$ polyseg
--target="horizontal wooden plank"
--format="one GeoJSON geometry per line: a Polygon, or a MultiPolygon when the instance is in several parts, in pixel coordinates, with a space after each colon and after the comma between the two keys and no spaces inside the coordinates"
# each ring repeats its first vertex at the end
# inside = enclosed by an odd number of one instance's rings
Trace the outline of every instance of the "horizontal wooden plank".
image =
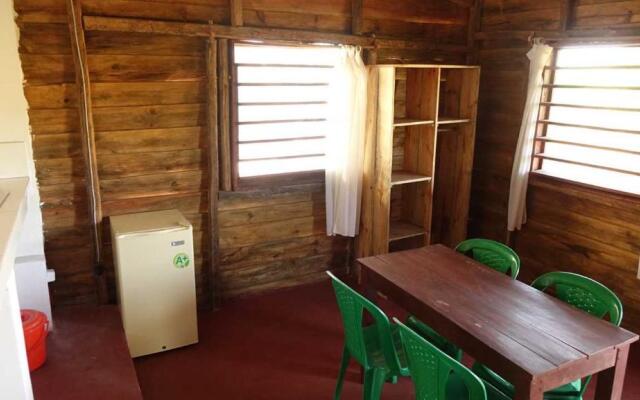
{"type": "Polygon", "coordinates": [[[294,218],[284,221],[271,222],[253,226],[250,230],[245,226],[239,226],[223,228],[219,228],[220,244],[221,249],[247,246],[272,241],[282,240],[287,238],[302,237],[310,236],[322,233],[326,229],[325,224],[324,214],[308,217],[294,218]]]}
{"type": "Polygon", "coordinates": [[[100,186],[103,200],[130,199],[140,197],[147,197],[165,195],[180,193],[187,193],[202,192],[206,190],[206,181],[203,177],[203,172],[199,170],[195,171],[189,171],[169,173],[165,172],[158,174],[153,174],[112,179],[101,179],[100,186]]]}
{"type": "Polygon", "coordinates": [[[55,205],[70,206],[77,202],[86,201],[87,192],[83,180],[78,180],[70,183],[47,185],[40,182],[38,187],[41,201],[46,205],[55,205]]]}
{"type": "MultiPolygon", "coordinates": [[[[153,152],[161,152],[198,149],[206,147],[206,129],[203,127],[188,127],[182,128],[152,129],[96,132],[96,149],[98,154],[129,154],[153,152]]],[[[47,137],[55,135],[42,135],[37,137],[47,137]]]]}
{"type": "Polygon", "coordinates": [[[37,160],[52,158],[67,158],[82,157],[81,138],[79,132],[74,133],[69,133],[42,135],[34,135],[32,143],[33,149],[34,159],[37,160]]]}
{"type": "Polygon", "coordinates": [[[72,227],[83,226],[89,227],[89,223],[88,206],[86,202],[82,201],[83,202],[77,202],[67,205],[54,205],[45,203],[42,207],[42,213],[44,228],[45,232],[51,229],[72,228],[72,227]]]}
{"type": "Polygon", "coordinates": [[[218,219],[219,227],[228,227],[244,225],[251,226],[265,222],[280,221],[285,221],[291,218],[305,217],[315,215],[319,213],[324,213],[325,209],[324,204],[324,199],[318,199],[314,201],[270,205],[219,212],[218,219]]]}
{"type": "Polygon", "coordinates": [[[157,173],[164,173],[200,170],[204,170],[205,160],[205,156],[201,150],[185,150],[181,151],[161,152],[131,154],[102,154],[98,160],[98,170],[99,174],[102,179],[110,179],[126,177],[140,176],[157,173]]]}
{"type": "Polygon", "coordinates": [[[170,56],[164,55],[160,56],[140,55],[90,55],[88,57],[89,70],[92,82],[147,81],[193,81],[202,80],[205,76],[204,58],[200,56],[170,56]]]}
{"type": "Polygon", "coordinates": [[[290,203],[295,203],[309,201],[319,201],[324,198],[324,187],[320,184],[312,184],[308,185],[303,185],[288,187],[273,188],[270,190],[263,190],[248,192],[220,192],[219,211],[224,212],[241,209],[290,203]]]}
{"type": "Polygon", "coordinates": [[[325,271],[339,265],[344,265],[344,255],[337,257],[331,254],[325,254],[302,259],[287,260],[283,261],[239,269],[220,271],[219,277],[221,286],[223,291],[236,290],[256,285],[260,285],[271,282],[279,282],[294,277],[302,276],[314,272],[325,271]]]}
{"type": "Polygon", "coordinates": [[[170,209],[177,209],[185,214],[206,213],[208,208],[207,203],[207,195],[200,193],[195,194],[172,195],[120,200],[102,201],[104,216],[118,215],[135,212],[142,212],[163,210],[170,209]]]}
{"type": "Polygon", "coordinates": [[[341,254],[346,252],[351,240],[346,238],[338,237],[335,238],[329,237],[323,234],[306,237],[287,239],[254,245],[234,248],[221,249],[220,256],[220,269],[233,269],[285,260],[296,259],[300,259],[327,253],[341,254]]]}
{"type": "MultiPolygon", "coordinates": [[[[322,270],[317,272],[313,272],[308,274],[292,277],[277,281],[257,284],[251,286],[238,289],[228,289],[222,288],[223,290],[221,294],[224,298],[234,298],[242,296],[253,296],[264,292],[288,288],[289,287],[304,285],[318,282],[327,281],[326,271],[322,270]]],[[[344,274],[346,269],[343,267],[331,269],[331,271],[337,274],[344,274]]]]}
{"type": "Polygon", "coordinates": [[[62,158],[38,160],[35,161],[36,169],[36,175],[41,185],[49,185],[65,183],[70,183],[76,181],[80,181],[84,179],[84,163],[82,158],[74,157],[76,158],[62,158]]]}
{"type": "Polygon", "coordinates": [[[185,104],[183,105],[174,105],[123,107],[113,107],[95,108],[94,114],[95,130],[101,132],[134,129],[166,128],[205,126],[206,108],[204,104],[185,104]]]}
{"type": "Polygon", "coordinates": [[[125,33],[115,32],[87,32],[86,37],[88,52],[92,55],[96,54],[105,55],[133,55],[140,56],[144,55],[159,56],[183,56],[204,57],[206,43],[204,39],[192,37],[156,34],[125,33]]]}
{"type": "Polygon", "coordinates": [[[85,15],[98,15],[113,16],[133,18],[145,18],[161,20],[188,21],[199,21],[203,22],[212,21],[215,23],[228,23],[228,8],[217,0],[204,4],[195,4],[192,2],[172,2],[164,0],[149,1],[111,0],[107,2],[100,0],[84,0],[83,4],[85,15]]]}
{"type": "Polygon", "coordinates": [[[243,13],[244,24],[247,26],[258,27],[266,27],[290,29],[311,29],[320,31],[342,33],[349,33],[350,25],[350,17],[345,15],[322,15],[310,13],[285,12],[245,9],[243,13]]]}

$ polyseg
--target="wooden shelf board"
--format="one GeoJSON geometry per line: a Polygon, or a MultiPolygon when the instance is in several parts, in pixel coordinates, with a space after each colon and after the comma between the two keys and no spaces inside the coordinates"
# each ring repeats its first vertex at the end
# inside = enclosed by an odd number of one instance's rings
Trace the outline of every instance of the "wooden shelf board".
{"type": "Polygon", "coordinates": [[[467,123],[471,120],[465,118],[449,117],[440,117],[438,120],[438,124],[442,125],[445,124],[460,124],[467,123]]]}
{"type": "Polygon", "coordinates": [[[396,185],[421,182],[426,182],[431,180],[431,177],[410,172],[404,171],[392,171],[391,184],[392,186],[396,185]]]}
{"type": "Polygon", "coordinates": [[[394,241],[424,235],[425,231],[423,227],[410,223],[403,221],[390,221],[389,234],[389,241],[394,241]]]}
{"type": "Polygon", "coordinates": [[[432,125],[436,122],[432,120],[425,120],[406,118],[399,118],[394,120],[394,127],[414,126],[417,125],[432,125]]]}

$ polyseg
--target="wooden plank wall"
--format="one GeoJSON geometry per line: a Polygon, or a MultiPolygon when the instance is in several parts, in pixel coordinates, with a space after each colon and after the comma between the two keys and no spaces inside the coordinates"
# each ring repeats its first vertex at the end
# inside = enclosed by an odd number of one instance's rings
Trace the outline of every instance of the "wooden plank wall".
{"type": "MultiPolygon", "coordinates": [[[[640,252],[640,200],[615,196],[548,179],[533,179],[528,198],[528,224],[515,238],[515,248],[522,258],[521,279],[528,281],[545,272],[555,270],[567,270],[585,274],[606,284],[621,297],[625,307],[624,325],[640,331],[640,282],[636,277],[640,252]]],[[[528,65],[526,54],[529,48],[526,32],[557,30],[563,27],[564,2],[555,0],[485,0],[481,28],[483,41],[479,42],[479,58],[482,69],[477,142],[473,181],[471,235],[504,241],[506,233],[506,215],[511,167],[519,130],[526,92],[528,65]]],[[[578,0],[569,8],[567,29],[583,35],[598,35],[602,29],[619,29],[621,34],[640,35],[640,5],[639,1],[578,0]]]]}
{"type": "MultiPolygon", "coordinates": [[[[194,225],[199,305],[210,305],[208,254],[206,102],[206,44],[203,39],[147,34],[87,32],[87,46],[104,217],[117,214],[178,207],[194,225]]],[[[43,205],[47,263],[56,270],[57,279],[52,288],[55,305],[97,301],[91,262],[91,246],[74,74],[64,0],[14,0],[20,32],[20,49],[33,136],[34,152],[43,205]]],[[[350,240],[333,240],[324,236],[324,188],[318,184],[243,193],[221,193],[219,202],[220,260],[218,286],[224,298],[318,280],[326,267],[344,268],[350,256],[350,240]]],[[[468,10],[444,0],[389,2],[381,0],[365,0],[360,30],[380,36],[406,38],[407,47],[379,50],[379,61],[464,61],[464,53],[427,52],[410,45],[413,38],[466,47],[468,10]]],[[[243,0],[243,19],[246,26],[289,28],[349,33],[352,25],[350,0],[243,0]]],[[[145,18],[230,24],[229,0],[83,0],[86,15],[145,18]]],[[[107,220],[104,234],[111,301],[115,300],[111,247],[107,220]]]]}

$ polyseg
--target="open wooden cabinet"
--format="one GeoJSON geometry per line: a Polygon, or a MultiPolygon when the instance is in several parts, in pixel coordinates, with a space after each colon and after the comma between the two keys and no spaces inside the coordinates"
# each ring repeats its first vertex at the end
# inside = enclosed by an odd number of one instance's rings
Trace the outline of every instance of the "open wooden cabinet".
{"type": "Polygon", "coordinates": [[[368,87],[367,128],[360,231],[357,246],[358,257],[367,256],[434,243],[441,243],[451,246],[466,238],[475,132],[480,68],[473,66],[424,65],[379,65],[370,67],[368,87]]]}

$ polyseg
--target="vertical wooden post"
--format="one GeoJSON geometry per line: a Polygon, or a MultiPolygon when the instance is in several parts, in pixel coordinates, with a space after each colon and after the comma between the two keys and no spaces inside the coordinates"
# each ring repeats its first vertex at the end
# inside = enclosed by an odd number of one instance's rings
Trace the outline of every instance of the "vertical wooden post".
{"type": "Polygon", "coordinates": [[[242,10],[243,4],[242,0],[230,0],[230,21],[232,26],[243,26],[243,12],[242,10]]]}
{"type": "Polygon", "coordinates": [[[473,6],[469,10],[469,16],[467,36],[467,64],[474,64],[478,62],[477,51],[478,49],[476,44],[475,39],[476,32],[480,31],[481,27],[483,0],[475,0],[473,6]]]}
{"type": "Polygon", "coordinates": [[[218,59],[218,98],[219,112],[218,116],[219,136],[219,158],[220,190],[225,191],[232,191],[231,145],[230,126],[230,89],[229,52],[229,39],[217,39],[218,45],[217,57],[218,59]]]}
{"type": "Polygon", "coordinates": [[[373,203],[375,197],[374,188],[376,178],[375,173],[376,140],[377,136],[377,122],[378,90],[379,74],[377,68],[368,68],[367,95],[367,107],[365,125],[365,134],[362,189],[361,212],[359,234],[356,239],[356,246],[355,253],[358,258],[372,255],[373,235],[374,224],[373,203]]]}
{"type": "Polygon", "coordinates": [[[393,135],[395,87],[395,68],[390,66],[378,67],[378,88],[377,123],[376,121],[377,131],[375,161],[375,180],[373,186],[373,211],[374,227],[372,231],[372,250],[374,255],[387,253],[389,248],[389,218],[391,202],[391,181],[393,154],[393,135]]]}
{"type": "Polygon", "coordinates": [[[84,31],[82,23],[82,8],[80,0],[66,0],[68,23],[75,70],[76,89],[78,94],[80,127],[85,173],[85,180],[88,199],[93,249],[94,274],[96,279],[98,299],[101,304],[109,302],[103,263],[102,218],[101,197],[95,143],[94,123],[92,113],[92,105],[89,70],[88,66],[86,45],[84,31]]]}
{"type": "Polygon", "coordinates": [[[363,31],[363,0],[351,0],[352,12],[352,16],[351,33],[355,35],[360,35],[363,31]]]}
{"type": "Polygon", "coordinates": [[[561,10],[560,23],[560,30],[565,33],[571,26],[573,22],[575,2],[575,0],[563,0],[563,6],[561,10]]]}
{"type": "Polygon", "coordinates": [[[217,285],[218,247],[218,230],[217,217],[219,185],[218,146],[218,105],[217,100],[218,92],[217,69],[217,45],[215,37],[211,34],[207,48],[207,130],[209,154],[208,159],[208,172],[209,180],[208,185],[209,189],[208,193],[209,201],[209,224],[210,274],[209,281],[212,305],[216,306],[218,297],[217,285]]]}

